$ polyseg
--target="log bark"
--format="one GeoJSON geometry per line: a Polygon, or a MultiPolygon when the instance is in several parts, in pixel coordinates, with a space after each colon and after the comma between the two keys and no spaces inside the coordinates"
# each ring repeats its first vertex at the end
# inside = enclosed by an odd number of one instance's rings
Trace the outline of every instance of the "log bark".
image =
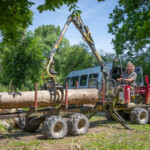
{"type": "MultiPolygon", "coordinates": [[[[35,92],[33,91],[29,91],[25,92],[0,92],[0,109],[4,109],[21,108],[28,108],[34,106],[35,96],[35,92]]],[[[69,89],[68,92],[68,104],[93,104],[98,101],[98,90],[96,89],[80,89],[76,90],[72,89],[69,89]]],[[[51,92],[44,90],[46,91],[38,91],[37,96],[37,101],[38,107],[44,107],[55,106],[59,104],[65,104],[65,90],[63,91],[64,93],[63,99],[61,102],[61,92],[59,91],[57,91],[56,97],[55,101],[53,95],[51,92]]]]}

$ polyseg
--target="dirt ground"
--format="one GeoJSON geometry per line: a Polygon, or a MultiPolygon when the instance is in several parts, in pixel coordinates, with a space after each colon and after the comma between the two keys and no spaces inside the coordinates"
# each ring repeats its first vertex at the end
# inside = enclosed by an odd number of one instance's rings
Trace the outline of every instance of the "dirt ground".
{"type": "MultiPolygon", "coordinates": [[[[6,132],[0,133],[0,148],[3,149],[11,149],[13,145],[14,141],[15,143],[19,142],[18,143],[22,143],[23,146],[19,145],[21,146],[17,148],[17,145],[12,149],[28,149],[27,147],[30,147],[31,144],[32,146],[32,142],[36,144],[37,142],[38,147],[34,147],[33,145],[32,149],[41,149],[40,144],[38,143],[42,143],[42,150],[43,149],[60,150],[65,150],[80,149],[79,143],[73,142],[75,141],[79,141],[84,138],[85,135],[79,136],[67,136],[63,139],[55,140],[48,140],[44,139],[44,137],[42,133],[42,131],[34,133],[27,133],[17,129],[10,132],[6,132]],[[71,144],[65,144],[69,142],[67,141],[71,141],[71,144]],[[25,145],[29,145],[26,147],[25,148],[23,143],[25,143],[25,145]],[[10,147],[8,146],[9,144],[10,146],[10,147]]],[[[98,127],[98,126],[100,123],[100,121],[97,121],[90,123],[90,128],[88,132],[88,134],[96,134],[102,132],[104,132],[108,129],[105,127],[98,127]]]]}
{"type": "MultiPolygon", "coordinates": [[[[137,129],[133,130],[128,130],[124,129],[121,125],[115,122],[109,122],[102,116],[95,116],[91,121],[89,131],[85,135],[79,136],[67,136],[63,139],[53,140],[48,140],[44,139],[42,132],[30,133],[24,132],[20,130],[14,130],[10,132],[1,132],[0,135],[0,150],[68,150],[91,149],[95,150],[104,149],[111,149],[110,145],[116,141],[113,140],[116,140],[118,145],[119,144],[125,141],[123,140],[126,139],[128,144],[128,139],[132,140],[139,135],[143,134],[143,132],[148,135],[150,135],[150,128],[146,126],[148,128],[145,130],[141,129],[141,130],[137,129]]],[[[142,140],[140,139],[136,138],[138,139],[136,140],[142,140]]]]}

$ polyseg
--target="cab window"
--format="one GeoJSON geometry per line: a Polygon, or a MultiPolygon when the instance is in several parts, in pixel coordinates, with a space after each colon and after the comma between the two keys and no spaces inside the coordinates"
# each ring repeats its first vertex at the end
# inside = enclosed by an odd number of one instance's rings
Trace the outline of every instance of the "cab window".
{"type": "Polygon", "coordinates": [[[71,78],[71,82],[70,87],[75,87],[77,83],[78,80],[79,82],[79,76],[76,76],[71,78]]]}
{"type": "Polygon", "coordinates": [[[80,81],[80,86],[86,86],[87,80],[87,75],[82,75],[80,81]]]}
{"type": "Polygon", "coordinates": [[[98,80],[98,74],[90,74],[89,76],[89,80],[92,79],[98,80]]]}
{"type": "Polygon", "coordinates": [[[94,86],[98,83],[96,82],[98,79],[98,74],[90,74],[89,77],[89,84],[88,82],[89,87],[94,86]]]}

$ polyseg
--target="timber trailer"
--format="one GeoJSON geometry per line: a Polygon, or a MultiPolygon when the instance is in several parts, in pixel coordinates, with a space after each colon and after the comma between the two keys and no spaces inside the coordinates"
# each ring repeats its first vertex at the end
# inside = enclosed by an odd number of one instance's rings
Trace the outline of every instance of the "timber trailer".
{"type": "Polygon", "coordinates": [[[25,116],[25,123],[24,130],[30,132],[34,132],[38,129],[41,124],[43,124],[43,133],[45,138],[50,139],[57,139],[65,137],[67,134],[71,135],[75,135],[75,136],[84,134],[88,131],[89,125],[89,120],[93,116],[98,112],[106,112],[108,118],[112,118],[119,122],[123,126],[127,129],[131,129],[127,125],[125,121],[122,117],[123,115],[130,114],[131,116],[131,121],[134,123],[139,123],[144,124],[148,122],[150,110],[150,91],[148,77],[146,77],[147,86],[138,86],[134,88],[134,91],[127,85],[117,87],[116,81],[111,76],[107,67],[98,53],[95,47],[95,44],[91,36],[88,26],[85,26],[80,16],[74,15],[70,15],[67,20],[67,21],[58,38],[50,54],[50,58],[45,68],[49,77],[44,79],[44,72],[43,74],[43,78],[45,82],[42,90],[48,90],[53,100],[55,107],[47,107],[42,109],[37,107],[37,85],[35,92],[35,105],[33,102],[33,107],[30,108],[29,111],[19,111],[15,113],[6,113],[0,114],[0,119],[8,119],[20,117],[20,121],[25,116]],[[68,92],[67,83],[65,89],[60,85],[56,82],[57,78],[52,68],[53,60],[54,55],[62,38],[71,21],[74,24],[81,34],[83,38],[87,43],[96,57],[101,67],[102,78],[100,83],[97,82],[98,91],[97,93],[98,97],[98,101],[94,103],[94,107],[87,106],[83,107],[68,107],[68,92]],[[139,101],[135,101],[133,104],[131,97],[140,98],[140,103],[136,103],[139,101]],[[61,93],[60,101],[58,102],[55,101],[57,97],[57,93],[61,93]],[[61,104],[61,100],[65,99],[65,103],[61,104]],[[140,117],[140,122],[138,121],[140,117]]]}

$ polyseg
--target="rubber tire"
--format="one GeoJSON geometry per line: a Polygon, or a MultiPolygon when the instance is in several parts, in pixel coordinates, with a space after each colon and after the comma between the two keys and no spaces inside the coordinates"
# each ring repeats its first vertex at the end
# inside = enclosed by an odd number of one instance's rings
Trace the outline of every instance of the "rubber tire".
{"type": "Polygon", "coordinates": [[[105,111],[105,116],[108,121],[115,121],[115,120],[110,114],[108,111],[105,111]]]}
{"type": "Polygon", "coordinates": [[[149,118],[148,123],[150,123],[150,106],[147,110],[149,115],[149,118]]]}
{"type": "Polygon", "coordinates": [[[33,126],[29,125],[30,120],[36,117],[27,117],[25,120],[25,126],[24,130],[28,132],[37,132],[35,131],[39,128],[40,124],[38,124],[35,126],[33,126]]]}
{"type": "Polygon", "coordinates": [[[145,108],[137,107],[138,108],[134,108],[131,112],[130,117],[131,123],[136,124],[147,124],[149,119],[149,115],[147,110],[145,108]],[[142,113],[146,114],[145,115],[145,119],[143,121],[141,118],[142,113]]]}
{"type": "Polygon", "coordinates": [[[60,139],[65,137],[67,133],[68,130],[66,121],[61,117],[57,116],[50,116],[52,117],[48,117],[43,123],[43,133],[45,138],[48,139],[60,139]],[[57,127],[56,125],[59,125],[59,122],[61,126],[62,124],[62,131],[58,133],[57,134],[54,130],[56,126],[57,127]]]}
{"type": "Polygon", "coordinates": [[[68,122],[68,134],[71,135],[75,136],[82,135],[88,132],[89,126],[89,122],[88,118],[84,115],[80,113],[75,113],[69,117],[68,122]],[[79,130],[79,125],[81,125],[81,127],[79,130]]]}

